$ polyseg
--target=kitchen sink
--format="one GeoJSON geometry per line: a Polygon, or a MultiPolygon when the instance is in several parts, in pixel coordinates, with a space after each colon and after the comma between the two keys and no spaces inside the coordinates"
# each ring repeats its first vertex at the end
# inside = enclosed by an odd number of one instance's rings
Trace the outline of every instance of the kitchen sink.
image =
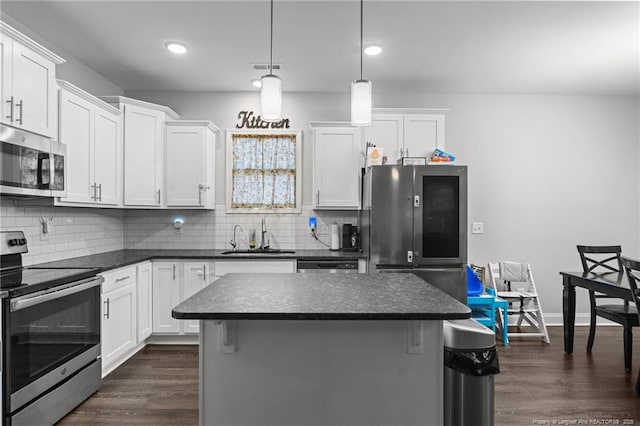
{"type": "Polygon", "coordinates": [[[239,255],[254,254],[292,254],[296,252],[293,250],[273,249],[269,248],[267,249],[246,250],[226,251],[221,253],[224,255],[230,255],[235,254],[239,255]]]}

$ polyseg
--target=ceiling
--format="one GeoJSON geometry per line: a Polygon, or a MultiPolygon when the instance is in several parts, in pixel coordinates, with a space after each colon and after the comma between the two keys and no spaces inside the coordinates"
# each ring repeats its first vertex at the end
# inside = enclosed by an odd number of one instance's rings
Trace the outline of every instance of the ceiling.
{"type": "MultiPolygon", "coordinates": [[[[364,78],[372,80],[374,90],[407,90],[423,92],[612,95],[640,96],[639,71],[639,39],[640,3],[636,1],[618,2],[495,1],[385,1],[367,0],[364,4],[364,44],[380,43],[384,50],[381,55],[364,58],[364,78]]],[[[14,1],[2,0],[1,11],[63,49],[125,90],[230,91],[252,91],[250,81],[263,73],[252,68],[252,64],[269,62],[269,1],[14,1]],[[190,47],[189,53],[180,57],[172,54],[163,47],[166,40],[180,40],[190,47]]],[[[278,74],[282,78],[284,91],[331,91],[348,92],[350,81],[359,77],[359,1],[338,1],[276,0],[274,6],[274,63],[283,64],[278,74]]]]}

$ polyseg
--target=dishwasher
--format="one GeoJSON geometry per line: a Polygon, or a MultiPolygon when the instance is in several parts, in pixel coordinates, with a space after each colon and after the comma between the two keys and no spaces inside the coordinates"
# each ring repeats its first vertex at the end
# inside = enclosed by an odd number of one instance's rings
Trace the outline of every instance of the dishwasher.
{"type": "Polygon", "coordinates": [[[352,259],[350,260],[298,260],[297,265],[297,273],[358,273],[358,259],[352,259]]]}

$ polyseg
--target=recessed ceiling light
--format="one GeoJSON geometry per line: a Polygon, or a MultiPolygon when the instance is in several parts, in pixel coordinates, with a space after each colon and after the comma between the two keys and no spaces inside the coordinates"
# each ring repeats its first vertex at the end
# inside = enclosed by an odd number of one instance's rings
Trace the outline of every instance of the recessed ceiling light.
{"type": "Polygon", "coordinates": [[[364,50],[364,53],[367,55],[372,56],[380,54],[382,51],[382,50],[381,46],[377,45],[369,45],[371,46],[367,46],[364,50]]]}
{"type": "Polygon", "coordinates": [[[173,53],[178,54],[182,54],[186,53],[188,49],[187,48],[184,44],[178,42],[172,41],[170,41],[165,43],[165,47],[170,51],[173,53]]]}
{"type": "Polygon", "coordinates": [[[260,79],[253,79],[251,82],[252,85],[257,88],[261,88],[262,87],[262,83],[260,79]]]}

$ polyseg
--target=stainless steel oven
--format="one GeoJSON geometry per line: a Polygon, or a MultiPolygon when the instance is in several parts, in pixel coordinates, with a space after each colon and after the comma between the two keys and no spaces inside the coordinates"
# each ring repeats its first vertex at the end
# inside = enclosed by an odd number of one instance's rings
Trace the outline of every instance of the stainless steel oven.
{"type": "Polygon", "coordinates": [[[26,239],[21,231],[0,231],[0,291],[5,293],[2,303],[2,342],[1,346],[3,425],[52,425],[100,388],[102,383],[101,372],[101,317],[100,292],[103,278],[97,275],[97,269],[87,268],[43,268],[22,266],[21,254],[27,252],[26,239]]]}
{"type": "Polygon", "coordinates": [[[0,125],[0,193],[5,194],[36,196],[66,196],[65,183],[65,165],[66,145],[45,137],[27,132],[7,126],[0,125]]]}

